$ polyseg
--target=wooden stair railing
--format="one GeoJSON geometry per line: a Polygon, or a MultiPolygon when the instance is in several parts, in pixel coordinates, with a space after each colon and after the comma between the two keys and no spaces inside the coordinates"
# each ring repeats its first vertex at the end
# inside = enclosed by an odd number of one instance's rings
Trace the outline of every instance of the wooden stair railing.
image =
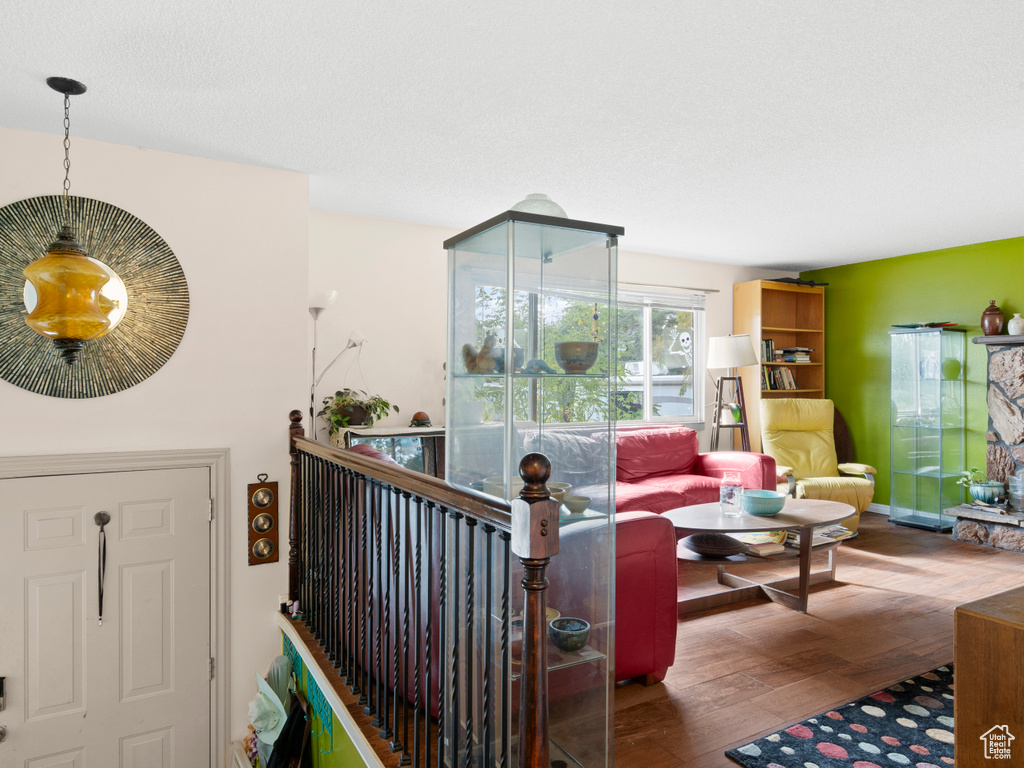
{"type": "Polygon", "coordinates": [[[547,566],[558,551],[558,506],[545,486],[552,468],[542,453],[525,456],[518,469],[525,484],[520,496],[510,503],[456,487],[433,477],[304,438],[298,410],[290,413],[291,498],[288,566],[290,599],[326,658],[327,670],[344,681],[401,765],[509,768],[513,759],[522,768],[546,768],[549,764],[546,634],[547,566]],[[521,563],[524,610],[521,659],[514,658],[510,608],[511,553],[521,563]],[[521,663],[518,680],[512,672],[516,662],[521,663]]]}

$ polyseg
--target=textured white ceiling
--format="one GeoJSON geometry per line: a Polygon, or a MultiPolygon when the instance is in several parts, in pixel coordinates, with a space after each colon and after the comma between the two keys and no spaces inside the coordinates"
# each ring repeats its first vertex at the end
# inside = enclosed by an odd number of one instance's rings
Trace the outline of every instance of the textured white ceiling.
{"type": "Polygon", "coordinates": [[[4,0],[0,25],[0,125],[54,133],[62,131],[61,98],[43,84],[50,74],[80,79],[90,90],[72,102],[72,136],[308,172],[313,208],[467,228],[509,207],[529,192],[547,192],[575,218],[625,226],[622,248],[704,260],[792,269],[854,262],[1024,234],[1024,109],[1024,4],[1016,0],[525,0],[501,4],[488,0],[278,0],[135,0],[4,0]]]}

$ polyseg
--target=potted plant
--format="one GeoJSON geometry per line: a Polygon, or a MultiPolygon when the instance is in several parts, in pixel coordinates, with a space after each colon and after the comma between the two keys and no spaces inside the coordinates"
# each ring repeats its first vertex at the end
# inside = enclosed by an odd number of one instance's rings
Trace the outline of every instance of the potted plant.
{"type": "Polygon", "coordinates": [[[986,472],[975,467],[963,471],[956,483],[968,489],[974,500],[987,504],[995,504],[1004,491],[1004,484],[1000,481],[993,481],[987,480],[986,472]]]}
{"type": "Polygon", "coordinates": [[[334,435],[341,429],[358,426],[369,427],[377,420],[386,417],[392,410],[399,414],[400,408],[378,395],[368,395],[365,391],[346,388],[338,391],[332,396],[324,397],[323,406],[318,415],[327,422],[330,435],[334,435]]]}

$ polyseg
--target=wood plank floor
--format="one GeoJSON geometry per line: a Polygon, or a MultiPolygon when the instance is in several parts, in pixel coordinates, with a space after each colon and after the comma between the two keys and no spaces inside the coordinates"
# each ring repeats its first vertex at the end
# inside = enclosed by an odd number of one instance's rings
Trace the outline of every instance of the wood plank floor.
{"type": "MultiPolygon", "coordinates": [[[[619,768],[737,768],[722,752],[895,682],[953,661],[953,608],[962,603],[1024,584],[1024,555],[954,542],[948,535],[891,525],[883,515],[867,513],[862,517],[859,537],[838,548],[837,582],[812,587],[807,614],[801,614],[763,599],[742,602],[686,616],[679,622],[676,661],[663,683],[645,687],[638,683],[620,683],[615,690],[615,765],[619,768]]],[[[715,567],[691,563],[679,563],[680,596],[692,596],[718,590],[715,567]]],[[[762,580],[767,574],[795,575],[794,561],[775,567],[769,563],[741,566],[736,571],[762,580]]],[[[824,555],[815,555],[814,568],[824,567],[824,555]]]]}

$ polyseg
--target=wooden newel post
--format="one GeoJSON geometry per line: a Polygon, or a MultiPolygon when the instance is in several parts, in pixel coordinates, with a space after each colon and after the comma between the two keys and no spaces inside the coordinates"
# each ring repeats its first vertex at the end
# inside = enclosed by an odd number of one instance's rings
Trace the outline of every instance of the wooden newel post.
{"type": "Polygon", "coordinates": [[[548,716],[548,700],[546,594],[548,583],[545,573],[551,557],[558,553],[558,503],[551,499],[546,483],[551,473],[551,463],[542,453],[532,453],[523,457],[518,470],[525,484],[518,499],[512,500],[512,551],[519,557],[524,569],[522,585],[525,593],[519,739],[519,768],[545,768],[549,767],[548,716]]]}
{"type": "Polygon", "coordinates": [[[295,438],[304,436],[304,431],[302,425],[302,413],[298,410],[292,410],[289,415],[290,423],[289,428],[290,480],[290,519],[288,564],[289,592],[289,600],[293,602],[299,600],[300,576],[299,545],[301,538],[300,498],[301,494],[299,468],[299,455],[296,444],[295,438]]]}

